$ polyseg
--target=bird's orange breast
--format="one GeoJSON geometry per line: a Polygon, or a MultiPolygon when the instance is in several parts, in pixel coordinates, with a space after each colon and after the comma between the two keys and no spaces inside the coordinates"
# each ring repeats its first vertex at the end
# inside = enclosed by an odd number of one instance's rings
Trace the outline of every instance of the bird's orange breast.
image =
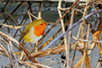
{"type": "Polygon", "coordinates": [[[47,24],[45,23],[44,23],[41,25],[42,24],[34,26],[34,34],[39,37],[39,36],[43,35],[47,24]]]}

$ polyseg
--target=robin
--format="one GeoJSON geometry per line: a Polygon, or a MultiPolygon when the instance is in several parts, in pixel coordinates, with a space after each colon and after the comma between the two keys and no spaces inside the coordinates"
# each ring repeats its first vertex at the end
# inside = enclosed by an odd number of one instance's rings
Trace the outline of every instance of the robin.
{"type": "Polygon", "coordinates": [[[45,21],[41,19],[37,19],[39,20],[35,20],[27,25],[26,26],[24,30],[21,34],[19,42],[20,42],[23,37],[24,42],[36,43],[37,41],[41,39],[44,34],[45,29],[47,25],[45,21]]]}

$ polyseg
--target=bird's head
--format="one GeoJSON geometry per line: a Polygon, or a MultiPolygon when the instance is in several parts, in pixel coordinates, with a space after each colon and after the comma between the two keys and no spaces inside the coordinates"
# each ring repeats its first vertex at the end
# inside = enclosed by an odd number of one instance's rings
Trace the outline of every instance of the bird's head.
{"type": "Polygon", "coordinates": [[[44,20],[41,19],[35,20],[29,24],[33,26],[34,24],[34,26],[38,26],[44,29],[46,28],[47,24],[44,20]]]}

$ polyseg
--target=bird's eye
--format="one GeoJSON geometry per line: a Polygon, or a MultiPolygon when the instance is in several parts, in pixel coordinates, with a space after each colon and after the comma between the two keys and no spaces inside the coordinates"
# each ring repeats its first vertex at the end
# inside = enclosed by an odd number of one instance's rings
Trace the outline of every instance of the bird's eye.
{"type": "Polygon", "coordinates": [[[42,23],[41,25],[43,25],[42,23]]]}

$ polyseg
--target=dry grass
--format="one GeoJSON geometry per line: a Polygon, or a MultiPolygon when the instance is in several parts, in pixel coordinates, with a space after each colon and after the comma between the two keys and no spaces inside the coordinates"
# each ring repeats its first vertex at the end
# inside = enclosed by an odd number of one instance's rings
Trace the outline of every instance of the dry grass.
{"type": "MultiPolygon", "coordinates": [[[[0,23],[1,26],[0,27],[1,28],[3,27],[8,29],[8,34],[4,33],[5,32],[0,31],[0,41],[1,41],[0,45],[1,51],[0,49],[0,54],[9,58],[10,59],[10,63],[8,66],[8,67],[13,68],[18,68],[22,67],[27,68],[29,67],[34,68],[38,67],[39,68],[52,68],[47,65],[41,64],[37,61],[38,56],[39,57],[43,57],[48,56],[54,54],[58,54],[64,52],[66,53],[66,57],[64,66],[67,68],[79,68],[79,66],[82,68],[83,68],[84,65],[84,63],[86,68],[93,68],[92,61],[90,54],[96,46],[98,46],[100,54],[99,60],[98,60],[96,64],[97,64],[96,68],[98,68],[101,64],[102,58],[101,60],[102,55],[101,46],[102,41],[100,40],[102,28],[102,16],[101,18],[102,13],[102,9],[97,10],[97,5],[101,4],[101,9],[102,7],[102,1],[100,0],[85,0],[87,1],[83,4],[78,0],[77,0],[69,7],[67,6],[64,8],[60,6],[63,5],[62,0],[59,0],[58,3],[58,13],[60,18],[54,23],[52,25],[39,42],[35,44],[36,45],[35,47],[32,47],[31,51],[28,51],[25,43],[19,42],[16,39],[18,32],[22,33],[21,32],[23,31],[19,28],[26,26],[25,25],[24,21],[28,20],[25,18],[27,14],[28,15],[31,22],[35,17],[35,19],[39,19],[42,18],[41,13],[42,2],[37,2],[39,5],[38,17],[34,15],[31,7],[34,2],[20,2],[20,1],[16,3],[19,3],[17,7],[10,13],[6,10],[5,10],[7,6],[11,3],[10,2],[9,0],[6,2],[5,1],[5,6],[1,10],[3,11],[0,15],[4,17],[4,21],[2,24],[0,23]],[[18,24],[17,20],[15,19],[13,15],[18,9],[18,8],[22,6],[24,6],[26,10],[26,12],[21,20],[22,21],[18,24]],[[58,23],[59,23],[62,28],[61,28],[48,40],[39,48],[38,47],[42,42],[42,41],[49,33],[58,23]],[[82,55],[78,62],[75,65],[74,63],[77,57],[74,55],[76,55],[76,51],[80,51],[82,54],[82,55]],[[62,42],[58,44],[58,46],[51,48],[49,47],[59,39],[62,38],[63,36],[63,38],[62,42]],[[80,25],[78,32],[76,36],[73,35],[72,29],[76,27],[78,25],[80,25]],[[13,20],[16,26],[8,25],[8,22],[7,22],[9,18],[13,20]],[[13,37],[10,35],[11,30],[8,28],[12,28],[12,30],[16,30],[13,37]],[[79,19],[76,23],[74,20],[78,15],[82,15],[82,18],[77,18],[79,19]],[[64,18],[68,15],[66,14],[71,14],[71,16],[65,21],[64,22],[64,18]],[[74,51],[72,59],[70,57],[70,50],[72,50],[74,51]],[[90,32],[92,35],[92,40],[89,40],[90,32]],[[73,44],[70,39],[74,39],[75,41],[73,44]],[[64,32],[59,35],[58,35],[61,31],[64,32]],[[14,48],[14,46],[17,50],[16,52],[13,48],[14,48]],[[67,27],[68,27],[66,30],[64,29],[67,27]],[[92,10],[93,9],[94,11],[89,11],[92,10]],[[61,13],[65,12],[64,13],[64,14],[61,13]],[[7,14],[8,16],[8,17],[6,16],[7,14]],[[28,8],[27,6],[28,4],[28,8]],[[95,15],[95,19],[94,17],[95,15]],[[90,7],[90,10],[89,9],[90,7]]],[[[29,43],[28,47],[34,45],[29,43]]],[[[51,7],[51,5],[47,6],[47,7],[51,7]]],[[[46,3],[45,1],[44,5],[46,3]]],[[[66,4],[68,4],[67,2],[66,4]]]]}

